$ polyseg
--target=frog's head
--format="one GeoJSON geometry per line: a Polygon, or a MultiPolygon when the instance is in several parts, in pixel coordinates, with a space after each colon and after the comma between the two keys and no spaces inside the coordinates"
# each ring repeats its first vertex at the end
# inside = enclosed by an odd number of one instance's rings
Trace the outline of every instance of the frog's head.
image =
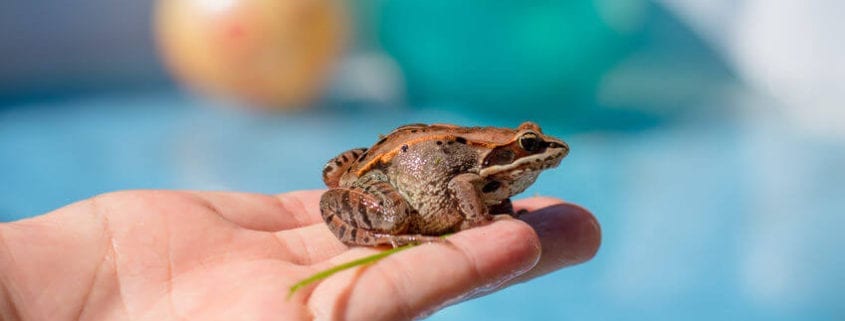
{"type": "Polygon", "coordinates": [[[554,137],[544,135],[538,125],[532,122],[524,122],[506,138],[482,155],[479,174],[484,180],[485,184],[480,188],[491,203],[510,197],[523,191],[534,182],[541,171],[551,168],[556,167],[569,152],[569,146],[563,141],[554,137]]]}

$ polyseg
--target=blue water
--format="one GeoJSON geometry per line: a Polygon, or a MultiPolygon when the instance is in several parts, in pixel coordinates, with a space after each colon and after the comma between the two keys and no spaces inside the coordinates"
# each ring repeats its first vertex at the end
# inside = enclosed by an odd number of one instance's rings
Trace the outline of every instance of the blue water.
{"type": "MultiPolygon", "coordinates": [[[[702,108],[656,122],[621,130],[572,130],[563,123],[538,120],[546,132],[566,139],[573,151],[559,169],[544,174],[525,195],[554,195],[583,205],[592,210],[603,225],[603,246],[594,260],[437,313],[430,320],[510,320],[525,319],[570,320],[845,320],[845,254],[845,141],[806,132],[786,118],[761,107],[766,100],[728,95],[719,99],[720,110],[702,108]]],[[[515,126],[522,120],[440,108],[322,109],[295,114],[263,115],[211,107],[168,91],[139,94],[122,94],[12,103],[0,110],[0,221],[8,221],[43,213],[80,199],[113,190],[138,188],[228,190],[276,193],[299,189],[322,188],[320,173],[324,162],[346,148],[370,145],[378,135],[400,124],[414,122],[451,122],[469,125],[515,126]]]]}

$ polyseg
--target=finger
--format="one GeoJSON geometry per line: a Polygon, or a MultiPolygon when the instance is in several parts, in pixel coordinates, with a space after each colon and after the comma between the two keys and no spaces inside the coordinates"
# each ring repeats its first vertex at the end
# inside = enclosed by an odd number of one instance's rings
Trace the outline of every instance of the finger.
{"type": "MultiPolygon", "coordinates": [[[[325,261],[349,250],[349,248],[345,245],[330,231],[326,225],[321,223],[298,228],[284,230],[274,233],[275,237],[280,241],[279,244],[283,244],[288,252],[293,254],[296,259],[295,263],[302,265],[310,265],[325,261]]],[[[331,266],[320,266],[327,269],[331,266]]]]}
{"type": "Polygon", "coordinates": [[[298,191],[274,195],[226,192],[191,192],[200,202],[225,219],[244,228],[265,231],[277,231],[305,226],[322,222],[318,205],[320,197],[323,191],[316,190],[298,191]]]}
{"type": "Polygon", "coordinates": [[[283,247],[286,253],[291,253],[292,262],[303,265],[308,265],[325,260],[344,252],[348,248],[334,236],[323,223],[318,206],[322,190],[298,191],[281,194],[275,196],[259,194],[220,192],[195,192],[194,194],[221,216],[227,220],[247,229],[275,232],[274,236],[279,240],[278,244],[283,247]]]}
{"type": "Polygon", "coordinates": [[[542,246],[542,254],[537,264],[527,272],[505,282],[496,288],[490,287],[477,291],[465,299],[479,297],[512,285],[524,282],[560,269],[564,267],[582,263],[592,258],[596,253],[600,245],[601,235],[600,227],[594,216],[588,210],[573,204],[565,203],[559,199],[548,197],[536,197],[513,202],[515,209],[524,209],[530,212],[519,218],[531,226],[538,235],[542,246]]]}
{"type": "MultiPolygon", "coordinates": [[[[363,269],[340,274],[324,281],[313,292],[309,303],[317,319],[380,320],[413,319],[444,305],[466,297],[479,289],[493,288],[534,267],[540,255],[540,244],[537,236],[530,226],[521,221],[512,219],[497,221],[489,225],[463,231],[449,237],[449,243],[439,244],[425,244],[393,255],[363,269]]],[[[342,254],[332,261],[345,262],[351,259],[342,254]]],[[[351,251],[350,254],[361,255],[361,251],[351,251]]]]}
{"type": "Polygon", "coordinates": [[[515,207],[528,209],[530,212],[520,218],[531,226],[539,236],[542,247],[542,254],[537,265],[526,273],[510,281],[506,285],[523,282],[538,277],[565,267],[585,262],[595,256],[600,246],[601,240],[601,228],[595,217],[587,210],[579,206],[552,198],[534,198],[515,202],[515,207]]]}

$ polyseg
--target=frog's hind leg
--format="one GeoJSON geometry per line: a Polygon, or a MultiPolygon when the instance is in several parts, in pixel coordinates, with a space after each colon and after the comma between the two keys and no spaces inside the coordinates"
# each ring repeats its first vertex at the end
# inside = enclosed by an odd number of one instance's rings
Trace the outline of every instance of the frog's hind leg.
{"type": "Polygon", "coordinates": [[[323,194],[320,203],[321,213],[330,230],[345,244],[370,246],[389,245],[396,247],[412,243],[441,242],[445,239],[438,237],[406,233],[412,221],[410,205],[387,183],[376,183],[365,188],[357,187],[332,189],[323,194]]]}
{"type": "Polygon", "coordinates": [[[367,148],[355,148],[342,153],[326,163],[323,170],[323,180],[327,187],[332,188],[338,187],[340,178],[351,165],[353,162],[366,153],[367,148]]]}

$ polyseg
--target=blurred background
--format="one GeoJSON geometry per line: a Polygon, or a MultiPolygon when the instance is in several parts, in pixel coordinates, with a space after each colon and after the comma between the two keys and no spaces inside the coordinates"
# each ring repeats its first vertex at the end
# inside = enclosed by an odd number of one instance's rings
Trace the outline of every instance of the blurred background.
{"type": "Polygon", "coordinates": [[[516,127],[523,119],[539,122],[546,132],[568,140],[573,150],[558,169],[544,174],[526,194],[554,195],[591,208],[603,225],[604,241],[593,261],[439,312],[431,320],[845,320],[845,214],[845,72],[842,3],[822,0],[657,1],[561,0],[530,1],[370,0],[164,0],[157,2],[117,0],[32,1],[7,0],[0,3],[0,221],[10,221],[39,214],[103,192],[126,189],[179,189],[230,190],[272,193],[323,187],[319,174],[325,161],[348,148],[371,145],[377,136],[407,122],[435,122],[516,127]]]}

